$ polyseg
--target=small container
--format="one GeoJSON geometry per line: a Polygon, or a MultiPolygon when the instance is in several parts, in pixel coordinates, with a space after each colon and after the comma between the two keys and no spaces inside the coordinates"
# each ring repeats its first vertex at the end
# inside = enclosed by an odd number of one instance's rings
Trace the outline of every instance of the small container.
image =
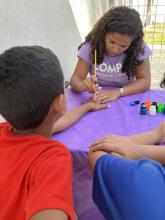
{"type": "Polygon", "coordinates": [[[140,110],[140,114],[143,115],[147,115],[147,110],[146,106],[141,106],[140,110]]]}
{"type": "Polygon", "coordinates": [[[156,106],[155,105],[151,105],[149,109],[149,115],[156,115],[156,106]]]}
{"type": "Polygon", "coordinates": [[[157,102],[152,102],[152,105],[156,106],[156,111],[157,109],[157,102]]]}
{"type": "Polygon", "coordinates": [[[165,108],[164,106],[163,113],[164,115],[165,113],[165,108]]]}
{"type": "Polygon", "coordinates": [[[157,108],[157,112],[162,113],[163,113],[164,109],[164,103],[158,103],[157,108]]]}
{"type": "Polygon", "coordinates": [[[151,101],[149,100],[148,99],[145,103],[147,109],[149,110],[149,109],[151,105],[151,101]]]}

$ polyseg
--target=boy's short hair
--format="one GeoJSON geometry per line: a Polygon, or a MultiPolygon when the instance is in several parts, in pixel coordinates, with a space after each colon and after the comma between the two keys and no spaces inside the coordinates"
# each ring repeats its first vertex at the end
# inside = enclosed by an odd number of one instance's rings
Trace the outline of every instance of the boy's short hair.
{"type": "Polygon", "coordinates": [[[14,47],[6,51],[0,55],[0,114],[18,130],[26,130],[38,127],[43,121],[47,115],[50,107],[54,99],[60,95],[60,94],[64,94],[64,84],[63,73],[59,62],[57,57],[51,50],[38,46],[21,46],[19,47],[14,47]]]}

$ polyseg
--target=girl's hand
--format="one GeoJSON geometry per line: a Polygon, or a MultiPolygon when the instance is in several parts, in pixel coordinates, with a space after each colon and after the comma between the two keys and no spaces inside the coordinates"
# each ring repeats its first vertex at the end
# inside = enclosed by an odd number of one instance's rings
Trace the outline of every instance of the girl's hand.
{"type": "Polygon", "coordinates": [[[135,160],[140,158],[142,154],[142,149],[140,145],[138,145],[131,141],[127,138],[118,136],[115,136],[111,135],[113,136],[108,136],[98,140],[93,143],[90,147],[90,151],[104,151],[108,153],[116,153],[124,157],[131,159],[135,159],[135,160]]]}
{"type": "Polygon", "coordinates": [[[103,90],[97,91],[96,97],[96,101],[98,101],[102,103],[107,103],[105,102],[113,101],[120,97],[121,95],[120,91],[118,89],[115,89],[111,90],[103,90]]]}
{"type": "Polygon", "coordinates": [[[91,75],[93,76],[88,77],[84,80],[82,82],[80,87],[81,89],[81,91],[87,91],[91,93],[95,93],[98,87],[97,80],[96,76],[95,75],[91,75]]]}

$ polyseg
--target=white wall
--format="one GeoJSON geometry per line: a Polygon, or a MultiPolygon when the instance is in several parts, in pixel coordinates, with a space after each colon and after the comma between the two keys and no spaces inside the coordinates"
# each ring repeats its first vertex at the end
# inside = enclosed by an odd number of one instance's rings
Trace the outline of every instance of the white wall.
{"type": "MultiPolygon", "coordinates": [[[[65,79],[69,79],[72,73],[76,63],[77,57],[77,48],[81,41],[80,35],[76,26],[69,2],[68,0],[0,0],[0,52],[4,51],[4,50],[13,46],[22,45],[39,45],[50,48],[59,58],[65,75],[65,79]]],[[[0,122],[4,120],[0,115],[0,122]]]]}
{"type": "Polygon", "coordinates": [[[59,58],[65,75],[66,79],[70,79],[69,78],[74,69],[77,57],[77,48],[81,41],[80,35],[76,26],[69,2],[68,0],[0,0],[0,46],[0,52],[12,46],[21,45],[40,45],[49,48],[54,51],[59,58]]]}
{"type": "Polygon", "coordinates": [[[113,6],[116,5],[118,1],[112,0],[111,1],[107,0],[69,0],[75,19],[78,28],[83,42],[84,40],[86,35],[90,32],[93,27],[93,26],[102,15],[113,6]]]}

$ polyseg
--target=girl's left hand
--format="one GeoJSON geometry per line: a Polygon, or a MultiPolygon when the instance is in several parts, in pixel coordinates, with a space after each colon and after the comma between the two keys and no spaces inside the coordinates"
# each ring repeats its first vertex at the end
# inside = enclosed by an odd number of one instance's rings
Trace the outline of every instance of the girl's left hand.
{"type": "Polygon", "coordinates": [[[121,95],[120,91],[118,89],[115,89],[111,90],[102,90],[97,92],[96,97],[96,101],[98,101],[102,103],[107,103],[105,102],[113,101],[120,97],[121,95]]]}

